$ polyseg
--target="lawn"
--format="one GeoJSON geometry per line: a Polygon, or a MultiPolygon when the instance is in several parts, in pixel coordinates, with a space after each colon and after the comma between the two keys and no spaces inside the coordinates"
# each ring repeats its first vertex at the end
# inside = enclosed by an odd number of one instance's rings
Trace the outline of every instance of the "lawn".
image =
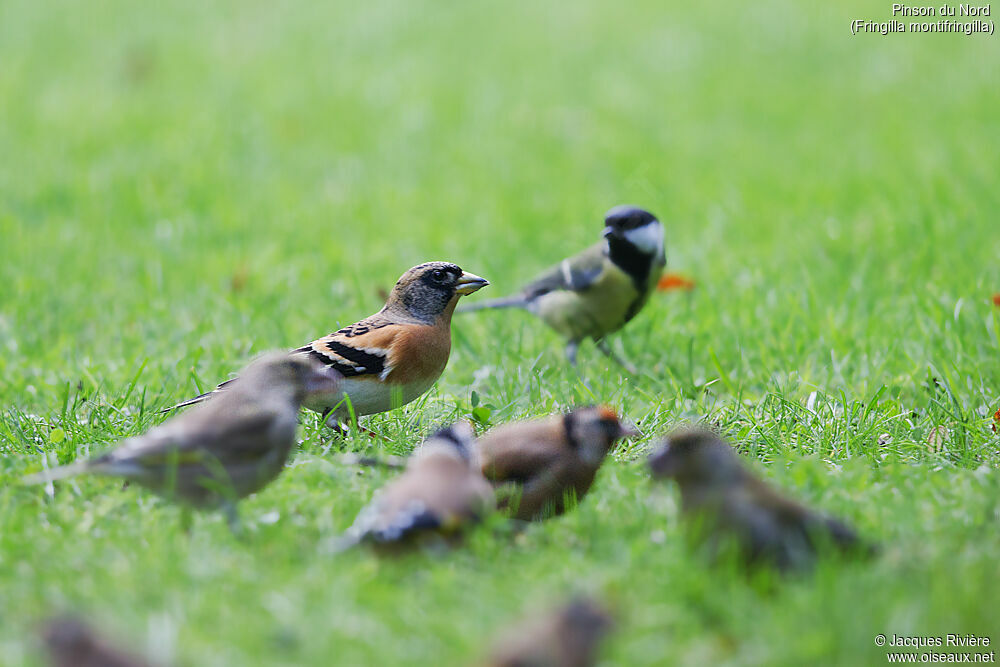
{"type": "Polygon", "coordinates": [[[464,665],[478,660],[493,635],[523,612],[578,591],[598,593],[616,609],[619,624],[601,654],[607,664],[886,664],[874,636],[976,633],[1000,643],[1000,440],[991,417],[1000,405],[1000,221],[1000,40],[987,34],[850,34],[853,18],[889,19],[890,3],[578,3],[147,3],[6,0],[0,10],[0,665],[42,664],[33,629],[49,613],[73,609],[131,647],[180,665],[464,665]],[[564,363],[561,340],[524,312],[482,312],[455,317],[450,366],[424,400],[362,422],[385,439],[339,438],[304,414],[301,448],[281,478],[241,506],[250,534],[236,540],[220,515],[201,515],[185,535],[176,507],[109,480],[81,478],[47,490],[19,484],[22,475],[99,451],[164,419],[155,411],[215,384],[262,350],[297,346],[379,309],[380,295],[406,268],[429,259],[448,259],[494,283],[469,300],[507,295],[539,271],[599,238],[604,210],[623,201],[652,209],[666,223],[668,268],[695,280],[694,291],[661,291],[612,344],[642,370],[631,379],[588,344],[581,348],[579,375],[564,363]],[[616,406],[641,426],[647,437],[616,451],[577,510],[516,535],[494,520],[452,553],[380,559],[362,550],[331,556],[324,547],[394,472],[340,464],[341,451],[405,454],[435,425],[470,414],[474,391],[494,425],[597,401],[616,406]],[[852,522],[884,548],[872,563],[823,563],[812,575],[767,585],[705,562],[683,540],[675,488],[650,483],[642,461],[659,436],[678,423],[715,423],[766,479],[852,522]]]}

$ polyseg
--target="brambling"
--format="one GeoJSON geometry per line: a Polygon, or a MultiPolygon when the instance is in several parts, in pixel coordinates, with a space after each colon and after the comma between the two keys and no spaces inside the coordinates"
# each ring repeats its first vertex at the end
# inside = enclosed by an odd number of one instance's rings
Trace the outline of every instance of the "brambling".
{"type": "Polygon", "coordinates": [[[780,570],[800,569],[811,564],[821,546],[830,545],[844,552],[872,553],[874,547],[863,543],[854,530],[839,520],[818,514],[781,495],[745,468],[733,448],[713,432],[701,429],[684,429],[669,435],[664,445],[650,456],[648,463],[655,479],[673,479],[680,487],[682,512],[701,532],[694,536],[705,541],[714,557],[725,539],[734,540],[740,556],[747,565],[772,564],[780,570]]]}
{"type": "Polygon", "coordinates": [[[542,615],[529,617],[503,634],[496,644],[487,664],[491,667],[588,667],[596,664],[599,644],[612,629],[614,622],[608,611],[596,601],[583,597],[578,597],[542,615]]]}
{"type": "Polygon", "coordinates": [[[150,667],[151,663],[137,655],[126,652],[99,635],[89,626],[76,616],[63,616],[50,619],[44,626],[41,637],[47,650],[51,667],[150,667]]]}
{"type": "Polygon", "coordinates": [[[466,422],[460,422],[432,434],[411,458],[404,472],[385,486],[359,514],[338,548],[363,542],[382,547],[411,544],[419,538],[455,536],[464,529],[482,519],[495,505],[493,489],[481,474],[472,444],[474,437],[471,425],[466,422]]]}
{"type": "Polygon", "coordinates": [[[501,425],[482,436],[477,442],[483,474],[497,488],[501,506],[507,507],[514,518],[527,521],[541,519],[564,513],[566,494],[574,494],[578,502],[589,490],[607,453],[619,438],[639,436],[638,430],[622,423],[614,411],[606,407],[582,407],[563,415],[501,425]]]}
{"type": "MultiPolygon", "coordinates": [[[[446,368],[451,348],[451,319],[458,299],[489,285],[488,281],[448,262],[429,262],[413,267],[402,275],[388,296],[386,304],[378,313],[296,349],[293,354],[311,357],[339,373],[343,378],[336,393],[310,393],[303,406],[321,414],[332,422],[344,423],[350,415],[361,416],[387,411],[411,402],[430,389],[446,368]]],[[[170,410],[197,403],[229,386],[231,380],[218,385],[217,389],[174,406],[170,410]]]]}
{"type": "Polygon", "coordinates": [[[665,265],[664,232],[661,222],[650,212],[631,206],[618,206],[607,211],[602,241],[563,261],[523,288],[519,294],[462,308],[462,312],[482,309],[515,307],[524,309],[539,317],[567,340],[566,357],[575,366],[579,345],[585,338],[593,339],[600,350],[635,375],[636,369],[615,354],[607,344],[605,337],[621,328],[641,310],[656,287],[658,279],[665,265]]]}
{"type": "Polygon", "coordinates": [[[296,441],[297,414],[302,402],[309,393],[335,391],[340,379],[325,366],[306,356],[291,356],[285,353],[271,353],[252,363],[227,390],[189,411],[153,428],[143,435],[125,440],[120,446],[94,458],[54,469],[44,470],[25,479],[29,483],[49,482],[81,473],[122,477],[168,498],[195,507],[224,507],[235,521],[235,501],[263,488],[281,472],[296,441]]]}

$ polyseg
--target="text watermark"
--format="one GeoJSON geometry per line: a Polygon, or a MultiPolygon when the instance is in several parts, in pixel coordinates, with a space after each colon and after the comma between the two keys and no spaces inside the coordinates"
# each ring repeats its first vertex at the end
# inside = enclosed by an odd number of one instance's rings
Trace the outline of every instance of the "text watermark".
{"type": "Polygon", "coordinates": [[[899,635],[894,633],[889,635],[879,633],[874,637],[875,646],[886,649],[887,663],[953,663],[985,664],[996,662],[995,650],[985,650],[991,646],[991,637],[972,634],[918,635],[899,635]]]}
{"type": "Polygon", "coordinates": [[[873,34],[886,35],[898,33],[954,33],[969,36],[979,34],[994,35],[995,25],[992,16],[991,4],[967,3],[913,6],[901,3],[893,3],[889,8],[888,16],[873,19],[867,18],[856,18],[851,21],[851,34],[873,34]]]}

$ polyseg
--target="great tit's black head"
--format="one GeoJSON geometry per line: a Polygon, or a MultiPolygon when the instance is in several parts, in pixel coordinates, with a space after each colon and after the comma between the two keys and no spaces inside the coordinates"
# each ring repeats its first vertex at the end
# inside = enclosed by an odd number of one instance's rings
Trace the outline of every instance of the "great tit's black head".
{"type": "Polygon", "coordinates": [[[301,402],[306,395],[315,394],[331,394],[337,391],[342,376],[333,369],[307,355],[281,352],[270,352],[255,360],[239,377],[239,386],[258,396],[272,392],[277,396],[292,397],[301,402]]]}
{"type": "Polygon", "coordinates": [[[590,406],[575,409],[564,416],[563,421],[568,442],[586,462],[592,465],[599,464],[618,439],[628,437],[636,437],[640,435],[639,431],[630,425],[624,424],[613,409],[603,406],[590,406]]]}
{"type": "Polygon", "coordinates": [[[610,209],[605,216],[605,228],[603,234],[605,238],[629,242],[647,254],[663,254],[663,228],[659,220],[650,212],[634,206],[622,205],[610,209]]]}
{"type": "Polygon", "coordinates": [[[429,262],[413,267],[400,277],[389,296],[386,307],[402,307],[410,314],[429,323],[435,320],[444,313],[455,297],[470,294],[488,285],[489,281],[474,274],[465,272],[457,265],[446,262],[429,262]]]}
{"type": "Polygon", "coordinates": [[[730,480],[740,476],[744,470],[737,455],[730,445],[714,432],[699,428],[682,428],[666,436],[664,445],[649,457],[648,462],[654,478],[661,479],[673,479],[682,484],[691,482],[700,483],[710,483],[730,480]]]}
{"type": "Polygon", "coordinates": [[[613,208],[608,211],[605,216],[605,222],[606,226],[618,230],[626,231],[638,228],[651,223],[657,222],[657,218],[649,211],[630,205],[621,205],[613,208]]]}

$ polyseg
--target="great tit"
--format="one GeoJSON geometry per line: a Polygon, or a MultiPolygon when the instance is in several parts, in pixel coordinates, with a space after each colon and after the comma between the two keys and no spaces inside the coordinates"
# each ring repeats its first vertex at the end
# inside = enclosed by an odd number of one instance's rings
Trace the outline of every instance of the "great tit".
{"type": "Polygon", "coordinates": [[[602,241],[563,261],[526,286],[516,295],[460,308],[461,312],[492,308],[522,308],[538,316],[567,340],[566,357],[575,365],[579,344],[586,338],[593,339],[600,350],[634,374],[636,369],[616,355],[607,344],[605,337],[621,328],[643,309],[665,266],[664,231],[661,223],[651,212],[632,206],[623,205],[612,208],[606,215],[602,241]]]}

